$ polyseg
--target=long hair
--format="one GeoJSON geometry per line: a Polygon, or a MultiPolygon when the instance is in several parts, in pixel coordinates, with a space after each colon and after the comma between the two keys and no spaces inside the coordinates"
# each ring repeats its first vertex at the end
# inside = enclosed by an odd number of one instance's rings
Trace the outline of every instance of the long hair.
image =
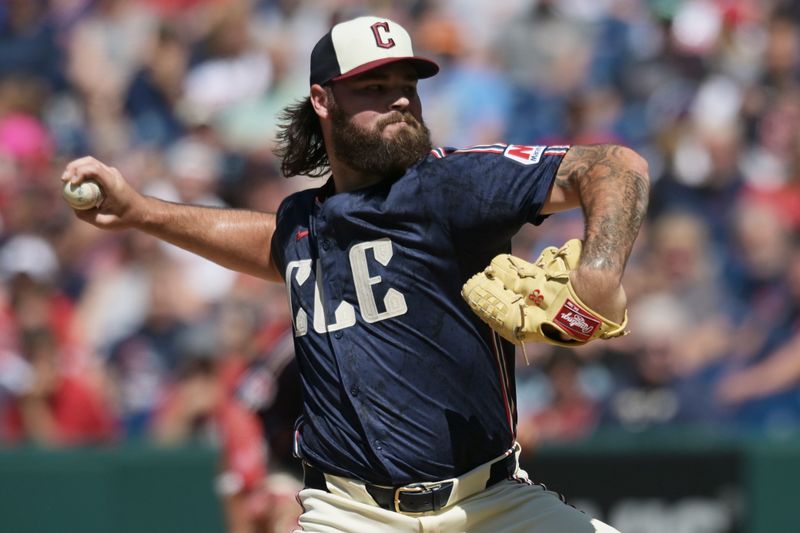
{"type": "Polygon", "coordinates": [[[312,177],[322,177],[329,171],[330,164],[326,151],[319,119],[311,104],[310,96],[284,107],[279,117],[277,142],[274,153],[282,159],[281,166],[281,173],[286,177],[301,175],[312,177]]]}

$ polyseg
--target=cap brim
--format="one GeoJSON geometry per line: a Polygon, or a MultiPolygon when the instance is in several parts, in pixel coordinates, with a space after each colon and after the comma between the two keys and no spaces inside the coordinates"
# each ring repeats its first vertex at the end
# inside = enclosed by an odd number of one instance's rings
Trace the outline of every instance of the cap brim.
{"type": "Polygon", "coordinates": [[[419,79],[430,78],[439,72],[439,67],[435,62],[421,57],[412,56],[406,57],[390,57],[378,59],[361,65],[349,71],[331,79],[331,81],[337,81],[353,77],[388,64],[399,62],[406,62],[412,65],[416,71],[419,79]]]}

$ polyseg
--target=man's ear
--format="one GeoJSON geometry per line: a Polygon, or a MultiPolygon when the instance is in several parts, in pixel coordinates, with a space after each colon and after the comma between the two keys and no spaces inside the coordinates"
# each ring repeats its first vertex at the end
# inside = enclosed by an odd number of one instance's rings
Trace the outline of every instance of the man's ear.
{"type": "Polygon", "coordinates": [[[310,89],[310,99],[313,109],[320,118],[329,118],[330,114],[330,108],[331,100],[329,92],[325,88],[318,84],[313,84],[310,89]]]}

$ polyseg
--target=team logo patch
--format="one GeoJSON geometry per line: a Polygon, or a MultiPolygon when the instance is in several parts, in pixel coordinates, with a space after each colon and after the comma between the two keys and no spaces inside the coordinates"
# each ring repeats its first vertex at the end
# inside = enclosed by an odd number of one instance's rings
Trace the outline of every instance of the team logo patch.
{"type": "Polygon", "coordinates": [[[575,338],[582,341],[588,341],[601,324],[601,323],[596,317],[576,304],[571,299],[567,299],[554,318],[554,322],[575,338]]]}
{"type": "Polygon", "coordinates": [[[504,156],[517,162],[526,165],[537,164],[547,147],[545,146],[537,146],[515,145],[511,144],[506,148],[503,154],[504,156]]]}
{"type": "Polygon", "coordinates": [[[384,39],[384,37],[379,30],[382,30],[388,35],[390,31],[389,24],[385,21],[380,21],[382,22],[377,22],[371,26],[372,31],[375,39],[376,44],[378,47],[387,49],[395,46],[395,40],[392,38],[384,39]]]}

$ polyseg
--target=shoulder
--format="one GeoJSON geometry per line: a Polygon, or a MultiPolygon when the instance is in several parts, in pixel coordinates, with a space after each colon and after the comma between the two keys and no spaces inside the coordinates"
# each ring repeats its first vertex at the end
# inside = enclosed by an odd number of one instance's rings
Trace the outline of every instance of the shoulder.
{"type": "Polygon", "coordinates": [[[568,145],[527,145],[494,143],[483,145],[476,145],[465,148],[439,147],[432,149],[427,157],[418,164],[417,171],[424,176],[426,183],[434,181],[439,184],[452,180],[455,187],[470,183],[476,186],[488,186],[497,180],[514,180],[532,176],[545,177],[554,172],[569,149],[568,145]]]}
{"type": "Polygon", "coordinates": [[[464,148],[440,147],[433,148],[425,161],[429,163],[436,163],[447,166],[469,165],[476,160],[487,161],[493,161],[525,166],[538,164],[543,160],[552,156],[563,157],[569,149],[571,145],[529,145],[498,143],[477,145],[464,148]]]}
{"type": "Polygon", "coordinates": [[[436,147],[431,150],[426,157],[417,164],[415,168],[416,172],[423,176],[428,183],[432,180],[440,181],[452,178],[462,182],[472,177],[485,175],[487,169],[493,167],[503,155],[508,145],[499,143],[488,145],[477,145],[464,148],[446,147],[436,147]]]}
{"type": "Polygon", "coordinates": [[[283,199],[279,206],[276,214],[278,222],[292,214],[305,216],[314,204],[315,199],[321,195],[325,186],[323,186],[306,189],[292,193],[283,199]]]}
{"type": "Polygon", "coordinates": [[[316,187],[298,191],[288,195],[283,200],[279,208],[279,212],[285,206],[298,206],[306,203],[310,203],[312,199],[320,194],[323,187],[316,187]]]}

